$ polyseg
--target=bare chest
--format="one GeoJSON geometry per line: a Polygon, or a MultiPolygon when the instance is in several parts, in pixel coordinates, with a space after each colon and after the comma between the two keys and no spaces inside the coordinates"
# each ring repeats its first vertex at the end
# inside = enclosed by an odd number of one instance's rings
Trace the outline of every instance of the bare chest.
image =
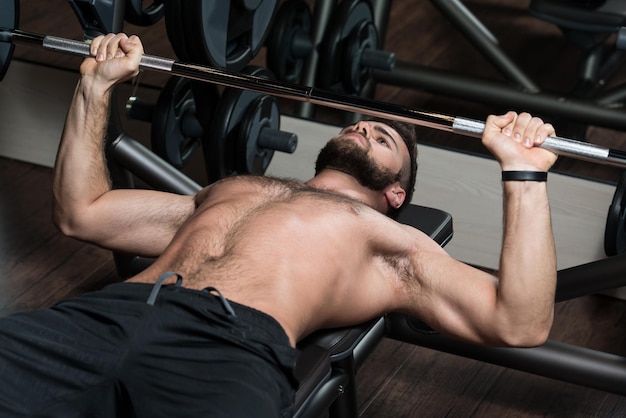
{"type": "Polygon", "coordinates": [[[207,201],[181,229],[157,263],[158,270],[173,270],[183,275],[185,287],[200,289],[210,286],[218,288],[227,298],[265,312],[276,318],[291,335],[302,335],[317,327],[328,325],[340,310],[345,312],[346,304],[354,303],[354,307],[347,310],[355,316],[349,322],[364,320],[385,310],[390,290],[389,279],[394,274],[386,255],[380,254],[381,244],[372,230],[373,222],[369,219],[368,210],[355,202],[313,193],[292,193],[264,200],[238,199],[207,201]]]}

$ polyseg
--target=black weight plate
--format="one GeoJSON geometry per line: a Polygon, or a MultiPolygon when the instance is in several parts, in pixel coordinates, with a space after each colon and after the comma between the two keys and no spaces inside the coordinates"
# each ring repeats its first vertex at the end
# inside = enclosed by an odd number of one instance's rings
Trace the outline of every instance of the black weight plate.
{"type": "Polygon", "coordinates": [[[613,199],[608,211],[605,227],[604,244],[605,252],[607,256],[614,256],[626,252],[626,224],[625,220],[626,216],[626,172],[624,172],[619,180],[614,194],[613,199]]]}
{"type": "Polygon", "coordinates": [[[126,21],[132,24],[140,26],[150,26],[158,22],[164,16],[164,7],[163,0],[153,0],[150,5],[144,8],[141,0],[127,0],[126,3],[125,15],[124,17],[126,21]]]}
{"type": "Polygon", "coordinates": [[[341,82],[343,91],[349,94],[359,94],[370,75],[369,67],[362,65],[360,59],[365,49],[378,49],[378,33],[373,23],[363,20],[352,32],[344,42],[344,46],[342,54],[344,60],[341,69],[341,82]]]}
{"type": "Polygon", "coordinates": [[[153,120],[151,134],[152,150],[170,164],[179,169],[183,168],[194,152],[200,146],[203,133],[203,128],[200,118],[211,117],[200,109],[213,106],[209,103],[217,103],[219,95],[216,86],[205,83],[194,83],[189,79],[177,77],[171,77],[162,90],[153,111],[153,120]]]}
{"type": "Polygon", "coordinates": [[[319,87],[326,89],[343,92],[341,77],[341,68],[344,62],[342,56],[345,42],[349,38],[353,31],[366,22],[374,22],[373,12],[368,2],[360,0],[346,0],[339,4],[337,11],[334,14],[327,31],[322,41],[322,46],[320,49],[320,56],[319,67],[325,70],[318,72],[317,81],[319,87]]]}
{"type": "Polygon", "coordinates": [[[258,137],[259,139],[264,129],[273,129],[278,130],[280,127],[280,113],[276,98],[268,95],[261,95],[252,101],[248,106],[245,114],[240,123],[238,131],[236,157],[237,171],[241,173],[248,173],[258,175],[263,175],[270,163],[274,154],[274,150],[268,148],[260,147],[258,137]]]}
{"type": "Polygon", "coordinates": [[[243,7],[248,10],[253,10],[259,7],[263,0],[234,0],[238,3],[243,7]]]}
{"type": "MultiPolygon", "coordinates": [[[[203,144],[208,179],[210,183],[239,173],[237,162],[237,138],[241,122],[245,116],[251,103],[255,101],[261,94],[250,91],[232,88],[225,88],[215,110],[215,114],[211,123],[210,131],[203,144]]],[[[268,78],[273,78],[271,72],[265,68],[251,66],[244,69],[243,73],[268,78]]]]}
{"type": "MultiPolygon", "coordinates": [[[[17,29],[19,20],[19,0],[0,0],[0,28],[10,30],[17,29]]],[[[6,40],[0,39],[0,81],[3,79],[10,64],[13,54],[14,46],[8,39],[6,40]]]]}
{"type": "Polygon", "coordinates": [[[184,33],[184,29],[185,25],[182,19],[183,18],[182,9],[184,2],[179,0],[164,0],[164,12],[166,31],[169,41],[178,59],[184,61],[191,62],[190,56],[184,33]]]}
{"type": "Polygon", "coordinates": [[[295,82],[299,79],[306,57],[312,48],[311,33],[311,14],[308,4],[302,0],[287,0],[279,8],[266,41],[267,53],[266,58],[268,68],[275,74],[278,79],[291,82],[295,82]]]}
{"type": "Polygon", "coordinates": [[[225,68],[235,71],[241,71],[259,51],[265,41],[276,6],[277,0],[247,1],[249,2],[212,0],[184,0],[182,14],[184,25],[184,35],[190,52],[190,61],[201,64],[225,68]]]}
{"type": "Polygon", "coordinates": [[[232,0],[225,1],[186,0],[181,2],[181,18],[184,23],[181,27],[183,31],[190,56],[190,61],[199,64],[225,68],[226,58],[225,46],[227,42],[229,17],[232,0]],[[210,35],[209,39],[204,39],[204,25],[209,26],[210,35]]]}

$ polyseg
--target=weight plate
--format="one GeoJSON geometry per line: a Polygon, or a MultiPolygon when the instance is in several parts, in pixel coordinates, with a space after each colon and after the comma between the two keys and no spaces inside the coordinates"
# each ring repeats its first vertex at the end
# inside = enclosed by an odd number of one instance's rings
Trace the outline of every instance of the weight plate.
{"type": "Polygon", "coordinates": [[[220,0],[187,0],[181,2],[182,12],[182,24],[186,43],[190,57],[191,62],[225,68],[235,71],[241,71],[256,55],[265,42],[276,7],[277,0],[233,1],[228,2],[220,0]]]}
{"type": "Polygon", "coordinates": [[[353,32],[365,23],[374,21],[373,13],[368,2],[359,0],[345,1],[341,2],[333,16],[323,40],[320,55],[319,67],[324,70],[318,72],[317,81],[319,87],[336,91],[344,92],[342,77],[341,68],[345,63],[345,59],[342,59],[345,49],[346,40],[350,37],[353,32]]]}
{"type": "Polygon", "coordinates": [[[263,0],[234,0],[237,2],[243,7],[248,10],[253,10],[259,7],[263,0]]]}
{"type": "Polygon", "coordinates": [[[626,224],[625,220],[626,216],[626,171],[621,176],[614,193],[613,199],[609,208],[605,225],[604,248],[607,256],[611,256],[626,253],[626,224]]]}
{"type": "Polygon", "coordinates": [[[125,19],[129,23],[140,26],[150,26],[158,22],[164,16],[164,5],[163,0],[153,0],[149,6],[143,8],[143,0],[126,0],[125,19]]]}
{"type": "MultiPolygon", "coordinates": [[[[19,0],[0,0],[0,28],[11,30],[18,28],[19,16],[19,0]]],[[[10,42],[4,42],[0,38],[0,82],[3,79],[10,64],[13,55],[14,45],[8,40],[10,42]]]]}
{"type": "MultiPolygon", "coordinates": [[[[205,163],[207,171],[207,176],[210,183],[226,177],[242,173],[238,164],[238,138],[241,122],[246,116],[250,105],[262,95],[251,91],[232,88],[226,88],[223,92],[215,111],[211,125],[209,135],[205,137],[203,148],[205,152],[205,163]]],[[[244,68],[243,73],[272,79],[273,75],[268,69],[254,66],[244,68]]]]}
{"type": "Polygon", "coordinates": [[[308,4],[302,0],[288,0],[280,6],[274,20],[266,42],[267,52],[266,58],[268,68],[275,74],[278,79],[296,83],[299,78],[306,58],[313,48],[311,37],[311,14],[308,4]]]}
{"type": "Polygon", "coordinates": [[[178,59],[187,62],[192,62],[190,56],[184,34],[184,28],[185,26],[182,19],[182,7],[185,2],[178,0],[164,0],[164,12],[166,31],[169,41],[178,59]]]}
{"type": "Polygon", "coordinates": [[[341,81],[343,91],[349,94],[358,94],[369,78],[370,76],[370,69],[367,65],[362,65],[361,58],[365,49],[369,49],[374,50],[378,49],[378,33],[373,23],[363,20],[356,27],[344,42],[343,54],[342,54],[344,62],[341,67],[341,81]]]}
{"type": "Polygon", "coordinates": [[[245,114],[240,123],[238,131],[237,140],[236,158],[237,170],[241,173],[248,173],[258,175],[263,175],[270,163],[274,154],[274,150],[260,146],[259,139],[265,129],[270,130],[278,130],[280,127],[280,113],[277,101],[274,97],[266,95],[261,95],[252,101],[248,106],[245,114]]]}
{"type": "Polygon", "coordinates": [[[183,168],[189,159],[200,145],[204,130],[201,120],[207,120],[207,107],[211,113],[219,98],[218,88],[213,85],[205,83],[194,83],[189,79],[177,77],[171,77],[166,84],[160,94],[153,111],[153,117],[151,133],[152,150],[173,166],[179,169],[183,168]]]}

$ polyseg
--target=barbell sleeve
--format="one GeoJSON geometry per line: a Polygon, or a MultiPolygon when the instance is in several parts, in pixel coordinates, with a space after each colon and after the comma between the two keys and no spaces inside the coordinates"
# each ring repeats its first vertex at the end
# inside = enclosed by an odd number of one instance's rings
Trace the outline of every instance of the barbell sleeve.
{"type": "MultiPolygon", "coordinates": [[[[147,69],[187,78],[250,91],[331,108],[399,121],[473,137],[481,137],[486,124],[481,121],[419,110],[405,106],[310,87],[233,72],[227,70],[194,64],[180,62],[172,59],[148,55],[142,55],[140,69],[147,69]]],[[[541,147],[561,155],[582,160],[626,168],[626,152],[607,148],[597,145],[560,137],[548,137],[541,147]]],[[[80,41],[16,30],[3,30],[0,36],[0,41],[28,45],[39,45],[48,50],[83,56],[90,56],[90,47],[88,43],[80,41]]]]}

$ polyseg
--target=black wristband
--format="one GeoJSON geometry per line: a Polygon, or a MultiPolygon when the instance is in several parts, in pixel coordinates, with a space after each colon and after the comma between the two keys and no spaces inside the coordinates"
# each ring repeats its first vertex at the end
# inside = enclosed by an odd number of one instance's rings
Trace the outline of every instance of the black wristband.
{"type": "Polygon", "coordinates": [[[537,171],[502,171],[502,181],[536,181],[543,182],[547,181],[547,172],[537,171]]]}

